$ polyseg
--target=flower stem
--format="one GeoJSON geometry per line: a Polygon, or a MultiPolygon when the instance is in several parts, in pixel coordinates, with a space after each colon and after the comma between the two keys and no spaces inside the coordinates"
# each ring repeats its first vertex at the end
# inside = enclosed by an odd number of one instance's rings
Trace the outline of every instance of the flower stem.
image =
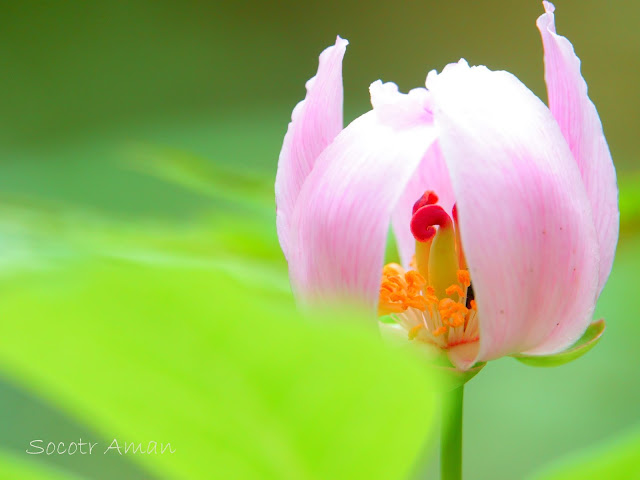
{"type": "Polygon", "coordinates": [[[463,393],[464,385],[453,390],[445,393],[442,398],[441,438],[440,453],[440,462],[441,480],[462,480],[462,430],[463,408],[463,393]]]}

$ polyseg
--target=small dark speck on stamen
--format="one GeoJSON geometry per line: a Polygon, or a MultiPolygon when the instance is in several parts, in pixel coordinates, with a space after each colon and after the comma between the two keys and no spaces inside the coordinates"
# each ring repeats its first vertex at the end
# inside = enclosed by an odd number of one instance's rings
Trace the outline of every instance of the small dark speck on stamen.
{"type": "Polygon", "coordinates": [[[467,308],[471,308],[471,301],[475,299],[474,294],[473,286],[471,283],[467,290],[466,306],[467,308]]]}

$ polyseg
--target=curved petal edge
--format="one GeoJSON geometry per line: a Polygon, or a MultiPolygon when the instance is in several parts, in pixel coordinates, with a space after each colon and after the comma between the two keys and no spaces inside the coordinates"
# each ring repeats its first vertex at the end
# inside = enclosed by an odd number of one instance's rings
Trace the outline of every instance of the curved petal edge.
{"type": "Polygon", "coordinates": [[[506,72],[493,72],[484,67],[470,67],[462,61],[447,67],[440,75],[430,74],[427,85],[432,95],[434,120],[439,133],[439,143],[447,165],[455,194],[462,243],[473,284],[478,311],[480,338],[480,349],[475,359],[461,358],[459,368],[467,368],[474,363],[534,349],[541,354],[559,351],[574,343],[589,325],[594,308],[598,276],[598,245],[589,200],[577,166],[562,134],[548,108],[514,76],[506,72]]]}
{"type": "Polygon", "coordinates": [[[376,82],[371,87],[375,108],[357,119],[344,129],[321,155],[303,187],[297,202],[291,224],[292,238],[289,263],[290,278],[297,297],[307,303],[321,303],[328,300],[354,302],[365,307],[372,315],[376,315],[384,252],[392,211],[426,151],[435,140],[435,130],[423,108],[424,93],[408,95],[398,93],[396,87],[376,82]]]}
{"type": "Polygon", "coordinates": [[[544,1],[545,13],[538,18],[537,25],[542,37],[544,51],[545,79],[547,87],[549,107],[567,141],[580,170],[590,201],[599,243],[600,261],[598,296],[602,290],[611,271],[619,233],[619,219],[618,192],[615,169],[597,110],[588,95],[587,85],[581,74],[580,61],[568,39],[556,33],[553,4],[544,1]]]}
{"type": "Polygon", "coordinates": [[[289,259],[289,241],[291,217],[301,188],[320,154],[343,128],[343,101],[342,62],[348,41],[338,36],[335,45],[327,48],[320,54],[317,74],[306,83],[307,96],[294,108],[279,158],[275,184],[276,210],[276,221],[279,240],[285,257],[289,259]]]}

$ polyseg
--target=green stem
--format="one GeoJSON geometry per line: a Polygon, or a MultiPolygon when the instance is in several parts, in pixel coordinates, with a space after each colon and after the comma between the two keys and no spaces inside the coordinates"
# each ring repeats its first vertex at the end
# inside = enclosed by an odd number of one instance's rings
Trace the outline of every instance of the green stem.
{"type": "Polygon", "coordinates": [[[445,393],[442,398],[441,438],[440,453],[440,458],[441,480],[462,480],[462,430],[463,408],[463,393],[464,385],[453,390],[445,393]]]}

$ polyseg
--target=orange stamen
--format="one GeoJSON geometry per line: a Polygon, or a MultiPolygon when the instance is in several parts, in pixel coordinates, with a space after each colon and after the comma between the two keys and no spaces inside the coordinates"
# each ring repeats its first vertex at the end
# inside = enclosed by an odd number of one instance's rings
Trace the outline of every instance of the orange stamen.
{"type": "MultiPolygon", "coordinates": [[[[477,305],[474,299],[469,301],[469,307],[462,303],[471,284],[469,270],[459,269],[456,275],[458,282],[449,286],[444,292],[447,296],[439,299],[434,287],[427,284],[424,276],[414,269],[406,270],[400,265],[392,263],[384,266],[380,288],[378,309],[379,315],[400,314],[411,308],[426,312],[432,317],[439,314],[440,326],[429,333],[436,337],[447,334],[451,328],[465,327],[471,311],[477,311],[477,305]],[[458,300],[453,300],[454,293],[458,295],[458,300]]],[[[416,339],[423,328],[427,328],[425,324],[419,323],[408,331],[409,340],[416,339]]]]}
{"type": "Polygon", "coordinates": [[[458,302],[454,302],[451,298],[445,298],[440,301],[438,307],[442,322],[444,326],[453,327],[458,327],[464,325],[466,317],[469,311],[465,306],[458,302]]]}
{"type": "Polygon", "coordinates": [[[450,296],[456,293],[460,296],[458,297],[464,297],[465,295],[463,289],[457,284],[456,284],[449,286],[445,291],[446,295],[450,296]]]}
{"type": "Polygon", "coordinates": [[[457,275],[458,280],[463,286],[467,288],[471,285],[470,276],[468,270],[458,270],[457,275]]]}
{"type": "Polygon", "coordinates": [[[415,308],[425,312],[427,308],[429,300],[423,296],[421,292],[426,285],[426,281],[423,276],[415,270],[405,271],[400,265],[391,263],[384,267],[380,289],[378,311],[379,315],[387,315],[393,313],[401,313],[405,311],[409,308],[415,308]]]}

